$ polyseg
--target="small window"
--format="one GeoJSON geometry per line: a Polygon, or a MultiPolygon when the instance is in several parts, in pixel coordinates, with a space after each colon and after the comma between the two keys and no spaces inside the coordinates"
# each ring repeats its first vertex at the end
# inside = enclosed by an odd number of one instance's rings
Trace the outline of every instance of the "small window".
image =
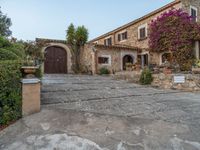
{"type": "Polygon", "coordinates": [[[192,18],[196,23],[197,21],[197,11],[198,9],[196,7],[190,6],[190,14],[192,18]]]}
{"type": "Polygon", "coordinates": [[[112,44],[112,38],[111,37],[104,40],[104,45],[107,46],[111,46],[112,44]]]}
{"type": "Polygon", "coordinates": [[[143,28],[141,28],[139,32],[140,34],[140,39],[144,39],[146,36],[146,31],[145,27],[143,28]]]}
{"type": "Polygon", "coordinates": [[[143,25],[138,28],[138,39],[140,39],[141,40],[146,38],[147,36],[147,24],[143,25]]]}
{"type": "Polygon", "coordinates": [[[128,38],[127,33],[127,31],[119,34],[118,35],[118,41],[122,41],[127,39],[128,38]]]}
{"type": "Polygon", "coordinates": [[[111,59],[110,56],[101,56],[99,57],[98,58],[98,63],[104,65],[109,65],[111,60],[109,59],[111,59]]]}
{"type": "Polygon", "coordinates": [[[127,32],[123,32],[125,33],[122,33],[122,40],[128,39],[127,38],[127,32]]]}
{"type": "Polygon", "coordinates": [[[118,41],[121,41],[121,34],[118,34],[118,41]]]}

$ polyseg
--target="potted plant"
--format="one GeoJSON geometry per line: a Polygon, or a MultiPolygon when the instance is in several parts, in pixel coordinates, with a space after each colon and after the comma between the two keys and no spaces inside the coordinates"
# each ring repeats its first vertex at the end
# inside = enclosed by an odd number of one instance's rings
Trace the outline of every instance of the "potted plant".
{"type": "Polygon", "coordinates": [[[21,70],[23,74],[26,78],[34,78],[35,76],[35,72],[36,74],[37,69],[39,69],[39,67],[35,65],[35,62],[29,55],[25,58],[27,59],[24,61],[23,67],[22,65],[21,70]]]}
{"type": "Polygon", "coordinates": [[[200,59],[199,59],[197,60],[196,60],[192,68],[192,72],[195,73],[200,73],[200,59]]]}

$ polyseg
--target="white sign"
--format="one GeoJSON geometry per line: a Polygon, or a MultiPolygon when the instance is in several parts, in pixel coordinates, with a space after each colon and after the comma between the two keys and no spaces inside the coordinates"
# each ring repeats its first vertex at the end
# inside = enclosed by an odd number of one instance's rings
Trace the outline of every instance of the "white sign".
{"type": "Polygon", "coordinates": [[[185,76],[174,76],[174,83],[185,83],[185,76]]]}

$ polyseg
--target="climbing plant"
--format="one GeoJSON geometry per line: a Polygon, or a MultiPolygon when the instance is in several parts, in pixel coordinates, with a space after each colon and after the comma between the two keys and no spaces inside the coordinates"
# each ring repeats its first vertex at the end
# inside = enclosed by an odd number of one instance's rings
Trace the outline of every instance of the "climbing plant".
{"type": "Polygon", "coordinates": [[[185,12],[180,9],[171,9],[171,10],[162,14],[157,18],[154,20],[152,20],[149,26],[150,27],[149,38],[150,38],[149,43],[150,50],[154,52],[160,52],[171,51],[173,55],[173,61],[179,64],[181,70],[188,70],[191,68],[193,56],[193,42],[200,39],[200,25],[193,21],[194,20],[189,14],[185,12]]]}

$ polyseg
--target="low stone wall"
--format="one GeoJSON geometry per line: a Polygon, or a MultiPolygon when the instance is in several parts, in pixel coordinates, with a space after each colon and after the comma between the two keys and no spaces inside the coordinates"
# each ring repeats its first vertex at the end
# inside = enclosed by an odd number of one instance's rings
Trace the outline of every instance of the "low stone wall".
{"type": "MultiPolygon", "coordinates": [[[[151,85],[154,87],[156,87],[166,89],[172,89],[188,91],[200,91],[200,74],[167,74],[161,73],[159,74],[153,74],[153,77],[154,79],[151,85]],[[174,76],[184,76],[185,79],[184,83],[175,83],[174,80],[174,76]]],[[[140,75],[141,75],[141,71],[125,71],[121,72],[117,72],[117,73],[113,75],[114,79],[120,80],[119,79],[125,80],[136,83],[139,83],[140,75]]]]}
{"type": "Polygon", "coordinates": [[[123,72],[118,72],[113,75],[114,79],[121,80],[125,80],[136,83],[139,83],[141,72],[142,71],[121,71],[123,72]]]}
{"type": "Polygon", "coordinates": [[[158,87],[166,89],[174,89],[188,91],[200,91],[200,74],[165,74],[162,73],[158,74],[153,74],[154,79],[152,83],[152,86],[158,87]],[[183,83],[175,83],[174,80],[174,76],[184,76],[185,78],[185,82],[183,83]]]}

